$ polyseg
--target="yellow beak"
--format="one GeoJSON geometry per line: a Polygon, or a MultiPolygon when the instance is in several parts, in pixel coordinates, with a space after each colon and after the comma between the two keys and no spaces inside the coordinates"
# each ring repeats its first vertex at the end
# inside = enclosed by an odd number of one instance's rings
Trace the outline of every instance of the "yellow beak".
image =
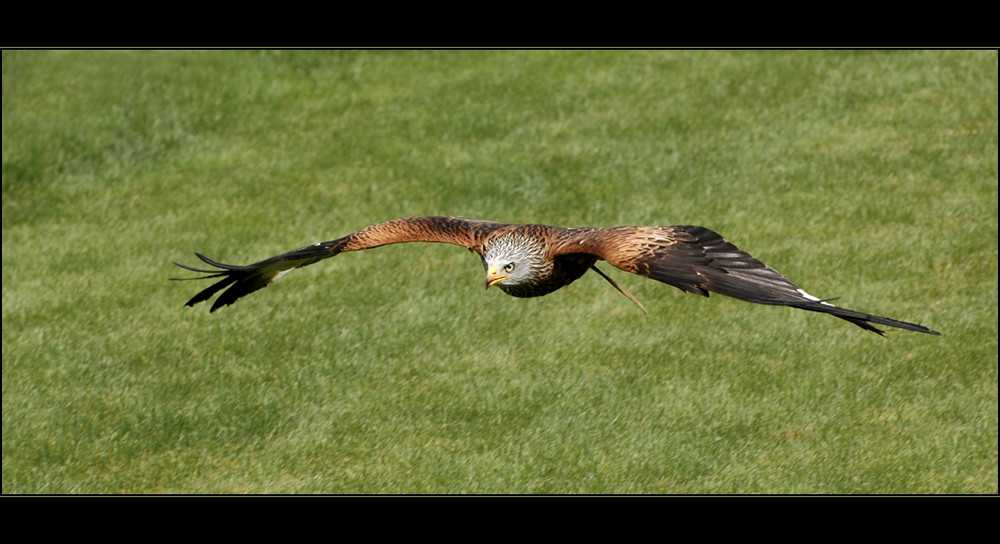
{"type": "Polygon", "coordinates": [[[487,289],[500,282],[509,278],[509,275],[501,274],[496,267],[491,265],[488,269],[487,273],[486,282],[486,287],[487,289]]]}

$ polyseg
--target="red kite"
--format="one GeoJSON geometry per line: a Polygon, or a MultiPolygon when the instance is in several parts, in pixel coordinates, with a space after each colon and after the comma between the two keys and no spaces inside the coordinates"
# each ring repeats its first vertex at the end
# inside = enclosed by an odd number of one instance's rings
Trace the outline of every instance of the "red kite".
{"type": "Polygon", "coordinates": [[[400,242],[437,242],[459,245],[479,254],[486,271],[486,287],[497,286],[507,294],[518,297],[534,297],[548,294],[575,281],[589,270],[595,271],[646,312],[641,303],[619,284],[596,268],[597,261],[606,261],[619,269],[666,283],[687,292],[707,296],[712,292],[759,304],[777,305],[830,314],[881,335],[885,333],[871,323],[936,335],[940,334],[923,326],[837,307],[804,291],[776,271],[730,243],[717,233],[701,226],[672,226],[662,227],[626,226],[611,228],[562,228],[543,225],[517,225],[450,217],[416,217],[379,223],[338,239],[301,248],[246,266],[223,264],[196,253],[201,260],[218,270],[206,270],[175,263],[185,269],[207,275],[189,279],[223,278],[187,301],[188,307],[206,300],[226,288],[211,307],[211,312],[266,286],[287,272],[348,251],[358,251],[400,242]]]}

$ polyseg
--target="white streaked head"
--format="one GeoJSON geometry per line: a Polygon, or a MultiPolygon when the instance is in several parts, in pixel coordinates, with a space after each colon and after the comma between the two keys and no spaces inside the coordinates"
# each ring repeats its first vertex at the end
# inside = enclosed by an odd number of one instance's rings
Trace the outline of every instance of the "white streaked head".
{"type": "Polygon", "coordinates": [[[486,284],[487,288],[499,284],[503,286],[514,286],[534,283],[541,274],[545,260],[545,248],[535,240],[515,235],[509,235],[498,238],[490,243],[484,248],[483,261],[487,273],[486,284]]]}

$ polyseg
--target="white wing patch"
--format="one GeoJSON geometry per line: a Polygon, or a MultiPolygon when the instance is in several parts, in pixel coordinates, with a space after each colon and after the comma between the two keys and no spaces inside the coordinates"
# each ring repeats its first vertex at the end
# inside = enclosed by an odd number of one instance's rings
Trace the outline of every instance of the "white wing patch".
{"type": "Polygon", "coordinates": [[[822,304],[830,306],[835,306],[828,303],[808,293],[804,290],[798,287],[797,292],[804,297],[812,301],[820,302],[822,304]]]}
{"type": "Polygon", "coordinates": [[[279,271],[270,281],[269,283],[272,283],[280,278],[284,275],[291,271],[293,269],[287,269],[285,270],[279,271]]]}

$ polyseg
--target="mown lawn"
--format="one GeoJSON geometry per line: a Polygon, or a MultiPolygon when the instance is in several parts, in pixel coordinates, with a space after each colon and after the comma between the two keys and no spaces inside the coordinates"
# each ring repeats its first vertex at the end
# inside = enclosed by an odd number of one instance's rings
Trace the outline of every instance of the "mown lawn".
{"type": "Polygon", "coordinates": [[[989,51],[3,51],[2,493],[998,493],[997,320],[998,54],[989,51]],[[942,337],[892,330],[885,339],[830,316],[696,296],[603,266],[650,309],[647,316],[593,274],[550,296],[522,301],[483,287],[481,263],[461,247],[407,244],[347,255],[290,274],[274,285],[214,314],[182,305],[203,284],[167,281],[183,273],[171,261],[195,264],[194,250],[225,262],[245,263],[351,232],[381,220],[417,215],[450,215],[573,226],[698,224],[713,228],[819,297],[839,297],[843,306],[928,325],[942,337]]]}

